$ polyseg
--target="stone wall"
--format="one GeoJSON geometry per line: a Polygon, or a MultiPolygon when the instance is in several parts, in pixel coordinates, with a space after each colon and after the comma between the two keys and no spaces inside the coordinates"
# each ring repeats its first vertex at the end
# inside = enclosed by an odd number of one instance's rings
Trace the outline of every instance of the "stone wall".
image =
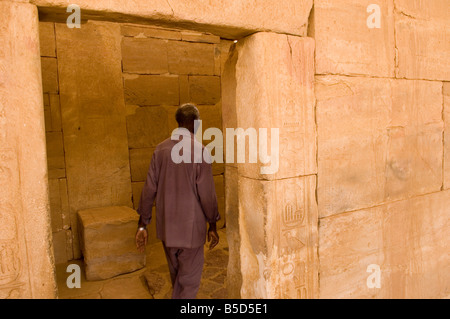
{"type": "Polygon", "coordinates": [[[55,298],[57,294],[49,212],[49,206],[44,124],[44,110],[42,95],[41,63],[39,53],[39,25],[37,7],[25,3],[0,1],[0,20],[3,24],[0,28],[0,92],[0,298],[55,298]]]}
{"type": "MultiPolygon", "coordinates": [[[[178,105],[192,101],[198,105],[203,122],[203,130],[213,126],[222,129],[220,77],[223,63],[231,42],[203,33],[100,22],[89,22],[80,29],[69,29],[63,24],[48,22],[40,22],[41,51],[45,117],[48,155],[49,183],[53,238],[56,264],[80,257],[76,218],[77,210],[101,206],[122,205],[137,208],[153,151],[158,144],[168,137],[177,126],[174,116],[178,105]],[[104,39],[104,44],[98,43],[99,38],[104,39]]],[[[213,171],[220,211],[223,217],[220,226],[225,223],[224,202],[224,164],[213,164],[213,171]]],[[[150,243],[157,241],[154,230],[150,243]]]]}
{"type": "Polygon", "coordinates": [[[317,232],[318,216],[316,197],[316,127],[314,119],[314,45],[313,39],[270,33],[257,33],[239,41],[231,50],[222,79],[224,126],[234,128],[279,129],[279,144],[273,146],[279,153],[279,170],[273,174],[263,174],[260,169],[264,165],[260,163],[226,164],[225,175],[226,210],[228,223],[227,232],[230,254],[227,285],[230,298],[318,298],[318,260],[317,252],[318,236],[317,232]]]}
{"type": "Polygon", "coordinates": [[[381,28],[369,29],[366,23],[369,14],[366,10],[373,0],[315,0],[309,33],[316,41],[316,110],[318,137],[318,177],[320,298],[439,298],[448,296],[449,277],[445,271],[450,259],[444,248],[450,239],[448,176],[448,92],[450,48],[448,41],[448,0],[391,0],[377,1],[381,9],[381,28]],[[381,288],[370,289],[366,283],[367,267],[372,264],[379,265],[381,270],[381,288]]]}

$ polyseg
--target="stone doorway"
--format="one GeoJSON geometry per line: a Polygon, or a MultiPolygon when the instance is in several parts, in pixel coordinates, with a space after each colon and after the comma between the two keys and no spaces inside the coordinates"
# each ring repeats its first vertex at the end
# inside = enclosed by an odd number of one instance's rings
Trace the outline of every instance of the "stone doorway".
{"type": "MultiPolygon", "coordinates": [[[[78,210],[99,207],[123,205],[137,209],[153,150],[161,142],[177,127],[174,117],[177,106],[190,101],[199,106],[204,130],[210,127],[222,129],[221,90],[220,85],[221,74],[231,41],[209,34],[184,30],[167,29],[138,25],[91,21],[82,25],[80,29],[69,29],[64,23],[40,22],[41,59],[49,177],[49,189],[54,253],[58,277],[58,286],[61,298],[89,297],[118,298],[131,297],[118,288],[116,297],[111,290],[117,282],[128,285],[138,284],[135,288],[126,291],[141,290],[138,282],[147,277],[149,286],[156,285],[159,289],[149,287],[153,298],[167,298],[170,280],[160,241],[156,237],[155,220],[151,224],[146,268],[140,272],[100,283],[83,282],[83,286],[99,288],[71,290],[65,288],[65,267],[74,262],[82,265],[77,215],[78,210]]],[[[228,251],[225,227],[224,164],[214,163],[213,171],[220,212],[223,217],[219,224],[222,241],[216,251],[206,253],[206,267],[199,296],[203,298],[226,297],[225,279],[228,251]]]]}
{"type": "MultiPolygon", "coordinates": [[[[315,129],[313,111],[313,56],[314,46],[310,39],[287,35],[306,36],[306,20],[311,7],[297,1],[291,2],[301,14],[289,18],[289,6],[275,13],[279,18],[269,21],[263,13],[250,10],[233,10],[233,6],[239,6],[241,2],[235,1],[232,6],[222,10],[211,5],[207,8],[211,12],[203,12],[206,19],[198,19],[200,13],[189,11],[195,6],[179,7],[160,14],[147,8],[142,15],[136,8],[120,7],[109,9],[101,6],[116,5],[109,2],[102,2],[99,7],[83,4],[86,19],[126,22],[133,17],[144,24],[149,16],[158,25],[184,26],[238,39],[236,62],[231,64],[225,91],[229,102],[221,107],[227,111],[227,117],[223,114],[225,127],[280,127],[280,158],[284,158],[277,175],[264,176],[254,172],[258,166],[231,165],[226,177],[236,177],[226,197],[234,199],[233,215],[227,212],[227,226],[230,254],[234,259],[229,268],[234,274],[227,273],[228,282],[233,284],[232,297],[255,298],[311,298],[317,296],[317,209],[313,191],[316,181],[315,148],[315,129]],[[301,217],[292,224],[281,216],[301,217]],[[299,145],[293,148],[289,141],[298,141],[299,145]],[[231,22],[224,22],[224,11],[231,22]],[[293,216],[282,212],[295,212],[293,216]]],[[[6,294],[18,296],[56,297],[56,287],[53,279],[54,269],[48,201],[45,151],[44,117],[40,71],[37,9],[36,5],[6,1],[1,4],[5,9],[8,28],[3,30],[12,52],[21,54],[6,55],[2,60],[20,65],[20,68],[5,67],[7,74],[20,80],[19,84],[25,86],[32,84],[27,92],[30,104],[24,117],[21,109],[8,108],[6,127],[10,133],[7,138],[0,136],[18,152],[22,185],[17,189],[22,208],[16,210],[25,221],[25,228],[41,226],[32,236],[22,232],[19,252],[23,267],[30,271],[18,274],[17,281],[23,286],[22,290],[5,288],[6,294]],[[26,157],[31,142],[38,154],[31,159],[26,157]],[[27,74],[27,82],[18,74],[27,74]],[[17,137],[19,145],[13,144],[17,137]]],[[[122,155],[111,157],[117,170],[110,177],[117,187],[108,189],[99,196],[89,190],[105,187],[101,179],[88,181],[86,171],[89,167],[78,167],[83,174],[67,175],[67,190],[71,190],[71,183],[78,184],[78,194],[84,195],[70,200],[70,210],[83,203],[83,197],[104,207],[106,201],[131,206],[132,192],[128,149],[123,147],[128,137],[117,129],[127,124],[120,111],[123,83],[113,82],[122,75],[120,66],[109,74],[110,67],[101,67],[105,61],[114,61],[120,46],[113,34],[106,32],[94,46],[98,48],[107,47],[110,54],[103,57],[93,54],[87,61],[100,70],[95,76],[78,78],[74,75],[73,87],[59,88],[61,92],[91,91],[95,93],[90,102],[94,104],[105,97],[115,113],[88,107],[90,103],[81,103],[82,108],[75,108],[77,102],[73,96],[60,94],[60,104],[67,102],[78,111],[73,113],[64,134],[64,151],[83,159],[101,152],[103,157],[114,155],[97,143],[88,144],[89,150],[77,146],[77,134],[89,131],[95,137],[103,136],[100,131],[108,131],[107,141],[109,146],[122,145],[122,155]],[[82,127],[77,121],[81,115],[87,118],[82,127]],[[108,96],[98,83],[108,84],[108,96]],[[118,190],[128,185],[130,190],[122,194],[118,190]],[[86,78],[97,79],[96,81],[82,81],[86,78]],[[106,114],[107,120],[99,119],[106,114]]],[[[38,3],[41,21],[65,22],[67,17],[65,4],[38,3]]],[[[25,97],[1,93],[11,105],[25,105],[25,97]]],[[[76,162],[67,161],[71,156],[64,154],[66,171],[75,167],[76,162]]],[[[95,167],[101,172],[111,167],[100,161],[95,167]]],[[[7,81],[7,88],[16,93],[16,86],[7,81]]],[[[78,57],[67,52],[75,65],[78,57]]],[[[103,26],[93,30],[102,34],[103,26]]],[[[72,248],[74,259],[79,250],[72,248]]],[[[90,68],[81,68],[88,73],[90,68]]]]}

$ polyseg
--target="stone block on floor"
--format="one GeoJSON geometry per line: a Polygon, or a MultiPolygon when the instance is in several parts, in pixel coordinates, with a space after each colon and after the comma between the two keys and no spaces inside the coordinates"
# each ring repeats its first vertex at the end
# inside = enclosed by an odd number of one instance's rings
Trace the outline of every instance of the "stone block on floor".
{"type": "Polygon", "coordinates": [[[106,207],[82,210],[78,212],[81,247],[86,267],[86,280],[102,280],[138,270],[145,266],[145,254],[141,254],[136,250],[135,241],[135,235],[138,218],[136,211],[128,207],[122,206],[117,206],[113,207],[106,207]]]}

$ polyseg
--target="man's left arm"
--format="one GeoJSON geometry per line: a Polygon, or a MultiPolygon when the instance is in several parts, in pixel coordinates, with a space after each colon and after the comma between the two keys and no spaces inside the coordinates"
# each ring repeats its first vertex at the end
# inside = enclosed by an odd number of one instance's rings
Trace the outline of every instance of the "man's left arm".
{"type": "Polygon", "coordinates": [[[148,235],[146,227],[150,222],[152,217],[152,211],[153,203],[155,199],[157,190],[158,180],[159,173],[158,175],[156,152],[155,152],[152,157],[151,163],[148,172],[145,184],[142,191],[138,209],[136,210],[140,216],[138,224],[138,230],[136,234],[136,243],[137,249],[141,252],[143,252],[147,243],[148,235]]]}

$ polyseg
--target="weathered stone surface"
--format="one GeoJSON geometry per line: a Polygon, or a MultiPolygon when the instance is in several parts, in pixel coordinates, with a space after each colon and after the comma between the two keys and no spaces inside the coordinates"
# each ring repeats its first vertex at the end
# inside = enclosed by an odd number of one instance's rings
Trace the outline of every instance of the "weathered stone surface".
{"type": "Polygon", "coordinates": [[[39,42],[39,25],[37,8],[30,4],[0,0],[0,37],[1,41],[0,50],[0,201],[0,249],[2,257],[0,261],[0,298],[55,298],[56,294],[48,193],[44,117],[44,109],[42,95],[42,84],[39,42]]]}
{"type": "MultiPolygon", "coordinates": [[[[207,32],[230,39],[240,38],[258,31],[268,31],[306,36],[308,17],[312,6],[313,0],[287,0],[282,3],[276,0],[259,0],[252,2],[247,2],[239,0],[224,0],[209,2],[205,2],[201,0],[187,0],[171,2],[160,0],[149,2],[144,0],[127,2],[119,1],[100,0],[93,2],[89,0],[81,0],[77,2],[83,13],[83,19],[105,20],[118,22],[151,24],[167,27],[182,27],[198,31],[207,32]]],[[[64,23],[67,18],[67,2],[63,0],[31,0],[32,3],[40,7],[40,17],[45,20],[57,20],[64,23]]]]}
{"type": "Polygon", "coordinates": [[[319,212],[321,217],[373,206],[389,201],[402,199],[416,195],[439,191],[442,185],[442,85],[436,82],[328,76],[316,78],[319,180],[318,190],[319,212]]]}
{"type": "Polygon", "coordinates": [[[395,48],[393,4],[393,0],[381,0],[377,2],[381,10],[381,28],[370,29],[367,25],[367,20],[371,13],[367,13],[368,6],[374,2],[370,0],[339,0],[335,1],[323,0],[315,0],[314,5],[313,32],[310,36],[314,37],[316,41],[316,74],[360,74],[387,77],[393,77],[395,65],[395,48]]]}
{"type": "Polygon", "coordinates": [[[57,49],[60,85],[60,97],[63,128],[66,166],[71,215],[71,225],[74,235],[74,258],[80,258],[80,251],[78,245],[76,215],[78,211],[86,208],[119,205],[132,206],[131,197],[131,184],[127,138],[126,123],[121,64],[121,45],[120,26],[108,23],[93,22],[85,24],[79,29],[70,29],[64,24],[56,24],[57,49]]]}
{"type": "Polygon", "coordinates": [[[101,292],[102,299],[153,299],[151,295],[146,286],[145,280],[142,277],[134,276],[130,278],[121,278],[115,279],[105,284],[101,292]],[[124,292],[128,292],[125,295],[124,292]]]}
{"type": "Polygon", "coordinates": [[[143,38],[136,38],[124,37],[122,41],[122,63],[124,72],[144,74],[162,74],[168,72],[167,49],[167,41],[161,39],[143,38]]]}
{"type": "Polygon", "coordinates": [[[221,39],[220,44],[219,43],[216,47],[216,54],[219,53],[220,53],[220,75],[222,75],[226,61],[228,58],[230,48],[233,44],[233,41],[225,40],[226,39],[221,39]]]}
{"type": "Polygon", "coordinates": [[[214,75],[214,45],[205,43],[193,43],[178,41],[169,41],[167,45],[168,49],[168,60],[170,73],[175,74],[214,75]]]}
{"type": "Polygon", "coordinates": [[[45,123],[45,127],[46,131],[51,131],[52,126],[51,119],[51,113],[50,106],[46,105],[44,105],[44,111],[45,123]]]}
{"type": "MultiPolygon", "coordinates": [[[[316,176],[305,177],[270,181],[262,181],[239,177],[239,218],[240,248],[239,255],[241,259],[240,270],[242,277],[242,283],[241,292],[242,298],[291,298],[295,299],[318,298],[318,258],[317,254],[318,236],[317,230],[318,218],[317,206],[315,196],[316,176]]],[[[229,267],[228,272],[233,271],[229,267]]]]}
{"type": "Polygon", "coordinates": [[[50,22],[40,22],[39,25],[39,32],[40,50],[40,54],[41,56],[50,57],[56,57],[56,45],[55,34],[54,23],[50,22]]]}
{"type": "Polygon", "coordinates": [[[215,44],[220,43],[220,38],[221,37],[210,34],[201,33],[190,31],[182,31],[181,33],[181,37],[183,41],[192,42],[209,43],[211,43],[215,44]]]}
{"type": "Polygon", "coordinates": [[[397,63],[397,77],[413,79],[446,80],[450,80],[450,69],[447,64],[450,59],[450,45],[448,40],[450,36],[450,30],[448,27],[448,1],[442,0],[431,0],[426,2],[415,0],[394,0],[396,12],[395,23],[396,46],[398,54],[397,63]]]}
{"type": "Polygon", "coordinates": [[[164,287],[167,283],[165,279],[159,274],[154,272],[148,271],[144,273],[144,277],[146,281],[150,294],[153,296],[160,293],[164,287]]]}
{"type": "Polygon", "coordinates": [[[173,131],[174,129],[178,128],[178,124],[176,121],[175,115],[177,110],[180,107],[178,106],[163,106],[163,108],[167,111],[168,117],[168,126],[169,136],[168,134],[167,139],[173,131]]]}
{"type": "Polygon", "coordinates": [[[222,175],[216,175],[218,176],[214,176],[214,181],[217,198],[220,198],[225,196],[224,189],[224,176],[222,175]]]}
{"type": "Polygon", "coordinates": [[[164,140],[170,137],[170,134],[168,124],[168,113],[166,109],[162,107],[143,107],[136,109],[136,113],[127,117],[128,143],[129,148],[148,148],[155,147],[164,140]]]}
{"type": "Polygon", "coordinates": [[[227,226],[226,230],[229,249],[229,255],[227,276],[228,298],[241,299],[241,292],[242,280],[240,251],[241,241],[241,234],[239,228],[240,213],[239,208],[239,180],[237,168],[226,165],[224,179],[225,177],[225,215],[221,217],[227,220],[227,226]]]}
{"type": "Polygon", "coordinates": [[[161,28],[150,27],[134,25],[121,25],[121,35],[128,36],[138,38],[154,38],[172,40],[181,40],[181,32],[174,30],[169,30],[161,28]]]}
{"type": "Polygon", "coordinates": [[[312,174],[316,173],[316,153],[314,107],[314,43],[313,39],[266,33],[257,33],[237,43],[222,76],[222,88],[223,122],[225,128],[242,128],[267,129],[267,152],[270,157],[271,147],[275,153],[278,145],[279,166],[276,165],[276,156],[272,156],[272,173],[262,173],[261,168],[271,164],[262,164],[259,156],[258,163],[249,163],[249,148],[246,146],[246,163],[239,166],[240,174],[251,178],[266,179],[270,180],[312,174]],[[279,142],[271,146],[271,129],[279,129],[279,142]]]}
{"type": "Polygon", "coordinates": [[[70,227],[69,210],[69,206],[67,192],[66,179],[49,179],[49,194],[51,217],[52,231],[55,232],[60,231],[64,229],[68,229],[70,227]]]}
{"type": "Polygon", "coordinates": [[[450,277],[447,269],[450,259],[448,252],[450,229],[448,214],[450,205],[450,191],[444,191],[373,208],[320,219],[320,241],[319,245],[320,267],[320,298],[443,298],[447,296],[450,277]],[[381,272],[381,289],[368,289],[367,278],[372,274],[366,270],[372,264],[379,265],[381,272]]]}
{"type": "Polygon", "coordinates": [[[179,89],[178,76],[174,75],[124,75],[124,87],[125,101],[127,104],[131,104],[143,106],[166,105],[177,105],[179,102],[179,89]]]}
{"type": "Polygon", "coordinates": [[[180,75],[179,78],[180,105],[183,104],[188,103],[190,102],[189,85],[189,76],[187,75],[180,75]]]}
{"type": "Polygon", "coordinates": [[[189,76],[189,83],[190,101],[196,104],[201,105],[215,104],[219,102],[221,98],[221,82],[220,77],[214,76],[189,76]]]}
{"type": "Polygon", "coordinates": [[[62,132],[46,132],[47,155],[47,159],[48,167],[49,171],[56,169],[56,170],[65,168],[64,148],[63,141],[63,137],[62,132]]]}
{"type": "Polygon", "coordinates": [[[216,175],[218,176],[214,176],[215,189],[218,203],[218,208],[221,218],[221,220],[217,223],[217,227],[219,228],[223,228],[226,224],[225,202],[224,178],[224,175],[216,175]]]}
{"type": "MultiPolygon", "coordinates": [[[[210,128],[217,128],[222,130],[222,105],[219,101],[219,103],[212,105],[197,105],[200,114],[200,118],[202,122],[203,133],[210,128]]],[[[208,143],[208,141],[204,141],[204,143],[208,143]]]]}
{"type": "Polygon", "coordinates": [[[42,78],[43,93],[58,93],[58,79],[57,62],[56,58],[43,57],[41,58],[42,78]]]}
{"type": "Polygon", "coordinates": [[[450,186],[450,83],[446,82],[443,86],[444,102],[444,117],[445,121],[444,144],[444,188],[449,190],[450,186]]]}
{"type": "Polygon", "coordinates": [[[133,182],[132,185],[133,203],[134,209],[137,210],[139,206],[140,199],[142,192],[143,187],[145,183],[146,182],[133,182]]]}
{"type": "Polygon", "coordinates": [[[142,149],[130,149],[130,162],[131,174],[132,182],[141,182],[146,180],[147,175],[154,150],[154,148],[146,148],[142,149]]]}
{"type": "Polygon", "coordinates": [[[59,264],[67,262],[69,260],[73,259],[72,248],[71,235],[71,231],[61,230],[53,233],[53,246],[54,252],[55,264],[59,264]]]}
{"type": "Polygon", "coordinates": [[[135,210],[122,206],[117,206],[82,210],[78,212],[81,246],[86,266],[86,276],[87,280],[102,280],[143,268],[145,265],[145,254],[141,254],[136,250],[135,241],[136,226],[139,217],[135,210]]]}
{"type": "Polygon", "coordinates": [[[50,120],[48,128],[47,127],[47,121],[46,124],[46,130],[55,132],[56,131],[61,131],[62,127],[61,120],[61,113],[59,95],[57,94],[48,94],[49,102],[49,112],[50,120]]]}

